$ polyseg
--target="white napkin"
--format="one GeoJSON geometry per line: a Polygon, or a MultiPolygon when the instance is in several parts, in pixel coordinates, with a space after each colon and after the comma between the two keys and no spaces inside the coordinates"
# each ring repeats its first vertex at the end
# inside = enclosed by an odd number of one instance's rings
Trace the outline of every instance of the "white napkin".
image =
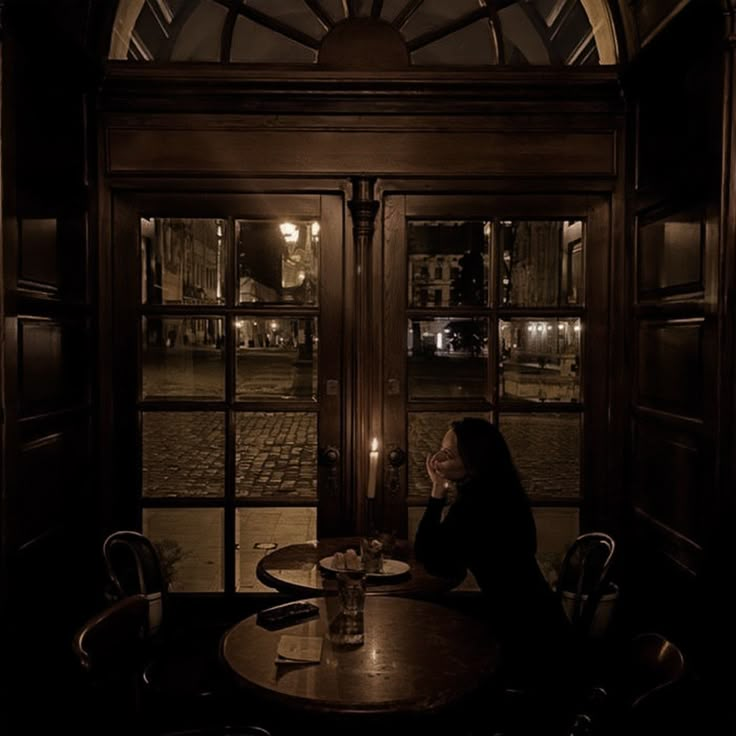
{"type": "Polygon", "coordinates": [[[282,635],[277,646],[276,663],[319,663],[321,659],[323,641],[322,637],[317,637],[286,635],[282,635]]]}

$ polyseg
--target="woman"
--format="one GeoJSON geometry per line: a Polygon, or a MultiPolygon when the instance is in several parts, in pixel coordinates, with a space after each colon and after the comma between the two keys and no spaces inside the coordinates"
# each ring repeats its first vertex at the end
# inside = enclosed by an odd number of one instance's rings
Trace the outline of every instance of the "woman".
{"type": "Polygon", "coordinates": [[[479,418],[466,418],[452,424],[443,439],[441,450],[426,457],[426,468],[432,483],[432,493],[416,534],[415,555],[432,571],[447,573],[469,568],[483,593],[485,612],[499,638],[507,684],[537,689],[560,685],[572,653],[569,624],[560,602],[549,586],[536,561],[536,529],[532,512],[504,438],[494,425],[479,418]],[[457,498],[442,518],[450,483],[457,485],[457,498]]]}

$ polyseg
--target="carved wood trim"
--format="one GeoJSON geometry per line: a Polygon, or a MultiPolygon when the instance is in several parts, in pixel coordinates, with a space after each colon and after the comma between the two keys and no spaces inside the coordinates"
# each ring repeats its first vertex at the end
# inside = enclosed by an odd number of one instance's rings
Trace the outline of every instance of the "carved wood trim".
{"type": "MultiPolygon", "coordinates": [[[[351,416],[354,453],[356,464],[356,521],[359,529],[364,532],[368,531],[372,521],[374,509],[362,500],[365,498],[368,475],[368,462],[370,443],[373,436],[380,437],[380,416],[376,407],[377,382],[375,374],[370,371],[370,357],[376,346],[374,331],[371,327],[373,270],[373,242],[375,231],[375,219],[380,206],[375,194],[375,178],[357,177],[352,180],[353,190],[348,206],[352,217],[355,266],[353,277],[354,289],[354,299],[355,335],[352,373],[355,408],[351,416]]],[[[382,455],[386,449],[381,447],[382,455]]]]}

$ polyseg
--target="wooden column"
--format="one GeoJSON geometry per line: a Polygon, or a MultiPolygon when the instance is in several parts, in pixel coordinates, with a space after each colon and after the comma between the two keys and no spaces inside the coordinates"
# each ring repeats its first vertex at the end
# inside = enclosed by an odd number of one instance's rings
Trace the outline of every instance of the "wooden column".
{"type": "MultiPolygon", "coordinates": [[[[366,499],[370,443],[373,436],[380,438],[380,416],[375,399],[377,394],[379,362],[375,360],[378,350],[373,314],[372,284],[373,280],[372,257],[376,215],[380,204],[375,198],[375,178],[355,177],[352,181],[352,198],[348,203],[353,223],[353,236],[355,252],[353,281],[354,289],[354,334],[351,372],[353,383],[354,409],[347,422],[351,425],[354,453],[355,482],[352,486],[355,496],[355,522],[359,532],[368,531],[373,524],[374,503],[366,499]]],[[[384,448],[380,446],[379,464],[382,458],[384,448]]]]}

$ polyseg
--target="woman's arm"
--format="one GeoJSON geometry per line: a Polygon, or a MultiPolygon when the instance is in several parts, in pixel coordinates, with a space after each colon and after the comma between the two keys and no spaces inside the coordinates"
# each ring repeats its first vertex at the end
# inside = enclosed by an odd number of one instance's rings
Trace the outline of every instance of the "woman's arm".
{"type": "Polygon", "coordinates": [[[444,498],[430,497],[423,516],[418,526],[415,541],[415,557],[424,564],[430,572],[445,575],[464,574],[467,565],[466,554],[467,535],[471,532],[464,528],[462,509],[455,503],[442,520],[442,513],[446,502],[444,498]]]}

